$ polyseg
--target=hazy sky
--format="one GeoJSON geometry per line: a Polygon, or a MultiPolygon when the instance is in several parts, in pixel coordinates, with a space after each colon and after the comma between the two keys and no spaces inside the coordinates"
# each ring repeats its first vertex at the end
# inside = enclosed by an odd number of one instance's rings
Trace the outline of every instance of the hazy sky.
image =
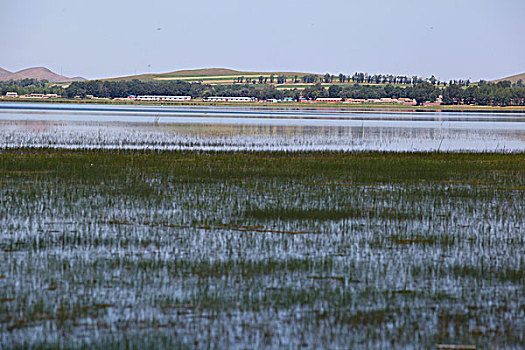
{"type": "Polygon", "coordinates": [[[433,74],[445,81],[453,78],[490,79],[525,72],[525,0],[326,0],[322,1],[270,0],[263,1],[231,0],[172,1],[58,0],[0,0],[0,67],[13,71],[34,66],[44,66],[64,75],[94,78],[207,67],[223,67],[243,70],[268,71],[303,71],[335,74],[361,72],[429,76],[433,74]]]}

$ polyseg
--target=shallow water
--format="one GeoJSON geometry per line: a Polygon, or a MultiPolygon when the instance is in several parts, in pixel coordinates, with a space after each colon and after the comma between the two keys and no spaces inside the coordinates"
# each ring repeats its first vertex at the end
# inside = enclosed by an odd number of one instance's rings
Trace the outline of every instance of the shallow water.
{"type": "Polygon", "coordinates": [[[183,107],[161,106],[124,106],[24,103],[1,103],[0,108],[0,148],[25,147],[71,149],[141,149],[164,150],[232,150],[306,151],[315,150],[344,151],[462,151],[485,152],[525,152],[525,114],[517,112],[449,112],[357,111],[326,109],[220,107],[192,106],[183,107]]]}
{"type": "Polygon", "coordinates": [[[473,344],[481,348],[520,349],[525,339],[524,283],[525,251],[525,178],[520,155],[394,154],[323,154],[168,152],[92,152],[28,151],[24,149],[0,152],[0,348],[123,348],[191,348],[244,349],[248,348],[409,349],[434,349],[436,344],[473,344]]]}

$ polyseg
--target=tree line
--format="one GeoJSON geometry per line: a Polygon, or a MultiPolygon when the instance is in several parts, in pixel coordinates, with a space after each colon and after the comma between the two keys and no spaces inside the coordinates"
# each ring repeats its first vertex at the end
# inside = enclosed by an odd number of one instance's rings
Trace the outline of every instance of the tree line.
{"type": "Polygon", "coordinates": [[[362,99],[397,98],[409,98],[414,99],[419,103],[435,101],[438,97],[442,96],[442,102],[449,105],[458,104],[467,104],[501,106],[517,105],[521,106],[525,106],[525,87],[516,85],[513,87],[509,80],[500,82],[478,85],[470,85],[466,88],[464,85],[452,83],[446,87],[439,87],[428,82],[423,82],[412,86],[402,87],[388,85],[384,86],[374,86],[360,85],[346,86],[332,85],[327,89],[318,84],[305,88],[302,93],[303,96],[309,98],[328,97],[362,99]]]}
{"type": "Polygon", "coordinates": [[[74,82],[65,90],[66,96],[70,97],[91,95],[110,98],[125,97],[131,94],[140,95],[187,95],[193,98],[201,98],[211,96],[244,96],[262,99],[291,97],[296,99],[300,96],[312,99],[320,97],[333,97],[363,99],[390,98],[408,98],[415,99],[419,102],[434,101],[441,95],[445,104],[513,105],[525,105],[525,87],[513,86],[508,81],[504,82],[467,86],[454,82],[445,87],[427,82],[421,82],[404,87],[389,85],[380,86],[355,84],[346,86],[332,85],[327,89],[319,83],[302,89],[278,90],[272,85],[256,85],[252,84],[230,85],[212,85],[177,81],[163,82],[142,82],[138,80],[130,81],[96,81],[74,82]]]}
{"type": "Polygon", "coordinates": [[[415,99],[420,103],[428,101],[433,102],[441,95],[444,104],[468,104],[504,106],[511,105],[525,105],[525,87],[505,81],[496,83],[482,83],[467,85],[453,82],[445,87],[440,85],[425,81],[405,86],[388,85],[361,85],[357,83],[350,85],[341,85],[333,84],[326,88],[319,81],[315,84],[302,89],[297,88],[285,90],[279,90],[273,85],[255,84],[249,83],[229,85],[211,85],[199,83],[191,83],[179,81],[157,82],[145,82],[137,80],[121,81],[96,81],[73,82],[66,89],[33,79],[25,79],[20,81],[0,82],[0,91],[2,95],[9,91],[13,91],[19,94],[40,93],[55,93],[68,98],[84,98],[89,95],[106,98],[122,98],[131,95],[182,95],[194,98],[204,98],[210,96],[238,96],[253,97],[263,100],[272,98],[279,99],[289,97],[297,99],[301,96],[311,99],[322,97],[329,97],[363,99],[394,98],[408,98],[415,99]]]}
{"type": "Polygon", "coordinates": [[[47,94],[63,94],[65,90],[55,85],[55,87],[46,80],[28,79],[22,79],[24,80],[12,81],[0,81],[0,95],[4,95],[8,92],[16,92],[20,95],[30,94],[34,93],[47,94]]]}
{"type": "Polygon", "coordinates": [[[285,92],[278,90],[272,85],[265,85],[261,86],[248,83],[240,85],[213,85],[198,83],[191,83],[180,81],[156,82],[145,82],[134,79],[127,81],[96,81],[74,82],[65,90],[65,96],[70,98],[79,97],[84,97],[91,95],[99,97],[114,98],[119,98],[126,97],[130,95],[157,95],[190,96],[193,98],[202,98],[212,96],[253,97],[261,99],[291,97],[285,92]]]}
{"type": "MultiPolygon", "coordinates": [[[[290,77],[283,75],[257,76],[241,76],[234,79],[234,83],[239,84],[273,84],[275,83],[280,84],[291,83],[295,84],[300,83],[308,84],[323,83],[327,84],[332,83],[343,83],[376,84],[385,84],[414,85],[424,82],[428,82],[433,85],[442,86],[447,86],[446,82],[440,81],[434,75],[426,79],[415,75],[411,77],[406,76],[379,74],[372,75],[367,73],[361,73],[357,72],[352,75],[346,75],[342,73],[338,75],[334,75],[327,73],[323,75],[311,74],[302,75],[302,76],[297,75],[290,77]]],[[[451,80],[448,84],[458,84],[462,86],[470,86],[470,80],[451,80]]]]}

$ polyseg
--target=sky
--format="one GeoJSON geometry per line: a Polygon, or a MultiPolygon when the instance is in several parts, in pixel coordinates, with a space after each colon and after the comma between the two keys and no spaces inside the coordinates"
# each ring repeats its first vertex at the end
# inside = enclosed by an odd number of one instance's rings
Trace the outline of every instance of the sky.
{"type": "Polygon", "coordinates": [[[251,71],[289,71],[340,74],[356,73],[415,75],[426,77],[433,75],[445,81],[452,79],[490,80],[525,72],[525,0],[327,0],[321,1],[271,0],[261,1],[237,0],[164,1],[156,0],[139,1],[131,0],[26,0],[22,1],[0,0],[0,67],[12,71],[37,66],[44,66],[59,74],[93,79],[145,73],[158,73],[186,69],[217,67],[251,71]]]}

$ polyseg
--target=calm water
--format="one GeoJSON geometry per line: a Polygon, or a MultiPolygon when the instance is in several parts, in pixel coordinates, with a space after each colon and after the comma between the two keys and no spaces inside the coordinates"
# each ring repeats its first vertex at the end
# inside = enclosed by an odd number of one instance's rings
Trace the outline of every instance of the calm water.
{"type": "Polygon", "coordinates": [[[525,114],[517,112],[432,112],[380,111],[348,111],[333,109],[265,108],[186,106],[123,106],[23,103],[1,103],[0,108],[0,148],[27,147],[44,147],[78,149],[131,149],[190,150],[278,150],[289,151],[322,150],[346,151],[363,150],[403,151],[430,151],[525,152],[525,114]]]}

